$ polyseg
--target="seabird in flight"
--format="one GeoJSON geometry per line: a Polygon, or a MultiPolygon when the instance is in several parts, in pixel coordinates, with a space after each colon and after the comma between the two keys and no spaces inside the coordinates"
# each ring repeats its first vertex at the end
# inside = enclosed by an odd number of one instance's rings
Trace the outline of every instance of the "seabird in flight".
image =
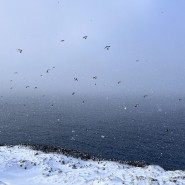
{"type": "Polygon", "coordinates": [[[118,84],[122,83],[120,82],[122,81],[118,81],[118,84]]]}
{"type": "Polygon", "coordinates": [[[23,50],[21,49],[17,49],[17,52],[22,53],[23,50]]]}
{"type": "Polygon", "coordinates": [[[72,95],[75,95],[75,92],[73,92],[72,95]]]}
{"type": "Polygon", "coordinates": [[[49,70],[51,70],[51,69],[47,69],[46,73],[49,73],[49,70]]]}
{"type": "Polygon", "coordinates": [[[74,78],[74,81],[78,81],[78,78],[74,78]]]}
{"type": "Polygon", "coordinates": [[[149,95],[145,95],[143,97],[145,98],[149,95]]]}
{"type": "Polygon", "coordinates": [[[137,108],[139,105],[140,104],[135,104],[137,105],[133,106],[137,108]]]}
{"type": "Polygon", "coordinates": [[[104,49],[110,50],[108,49],[112,46],[105,46],[105,48],[104,49]]]}
{"type": "Polygon", "coordinates": [[[26,88],[29,88],[31,86],[26,86],[26,88]]]}
{"type": "Polygon", "coordinates": [[[87,39],[88,36],[83,36],[83,39],[87,39]]]}
{"type": "Polygon", "coordinates": [[[97,76],[94,76],[93,79],[97,79],[97,76]]]}

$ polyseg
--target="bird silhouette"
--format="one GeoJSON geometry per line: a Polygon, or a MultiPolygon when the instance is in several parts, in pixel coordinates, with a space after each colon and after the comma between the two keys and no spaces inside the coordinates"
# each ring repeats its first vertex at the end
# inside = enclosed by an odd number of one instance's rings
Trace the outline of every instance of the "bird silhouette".
{"type": "Polygon", "coordinates": [[[139,104],[137,104],[134,106],[135,108],[139,107],[139,104]]]}
{"type": "Polygon", "coordinates": [[[26,86],[26,88],[29,88],[31,86],[26,86]]]}
{"type": "Polygon", "coordinates": [[[74,77],[74,81],[79,81],[77,80],[79,79],[74,77]]]}
{"type": "Polygon", "coordinates": [[[105,46],[105,48],[103,48],[109,50],[111,46],[105,46]]]}
{"type": "Polygon", "coordinates": [[[75,95],[75,92],[73,92],[72,95],[75,95]]]}
{"type": "Polygon", "coordinates": [[[17,49],[17,52],[22,53],[24,51],[21,49],[17,49]]]}
{"type": "Polygon", "coordinates": [[[177,100],[182,101],[182,99],[180,98],[177,100]]]}
{"type": "Polygon", "coordinates": [[[139,62],[139,59],[137,59],[136,62],[139,62]]]}
{"type": "Polygon", "coordinates": [[[55,66],[54,66],[51,68],[55,69],[55,66]]]}
{"type": "Polygon", "coordinates": [[[37,89],[39,87],[35,86],[34,89],[37,89]]]}
{"type": "Polygon", "coordinates": [[[84,102],[86,101],[82,101],[82,104],[86,103],[84,102]]]}
{"type": "Polygon", "coordinates": [[[93,79],[97,79],[97,76],[94,76],[93,79]]]}
{"type": "Polygon", "coordinates": [[[46,73],[50,73],[48,72],[52,69],[47,69],[46,73]]]}
{"type": "Polygon", "coordinates": [[[147,95],[142,96],[145,98],[149,96],[147,95]]]}
{"type": "Polygon", "coordinates": [[[118,84],[122,83],[120,82],[122,81],[118,81],[118,84]]]}
{"type": "Polygon", "coordinates": [[[64,42],[66,40],[61,40],[61,42],[64,42]]]}
{"type": "Polygon", "coordinates": [[[88,36],[83,36],[83,39],[87,39],[88,36]]]}
{"type": "Polygon", "coordinates": [[[14,74],[18,74],[18,72],[14,72],[14,74]]]}

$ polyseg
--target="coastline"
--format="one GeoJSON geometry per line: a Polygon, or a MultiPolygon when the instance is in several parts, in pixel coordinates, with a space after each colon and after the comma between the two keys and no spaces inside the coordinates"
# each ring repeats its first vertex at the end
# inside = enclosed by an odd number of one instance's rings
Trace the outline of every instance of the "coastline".
{"type": "Polygon", "coordinates": [[[89,155],[67,150],[55,147],[50,147],[37,145],[31,146],[0,146],[0,185],[8,185],[12,184],[17,185],[25,184],[29,185],[37,185],[38,184],[42,185],[49,184],[47,185],[62,184],[75,184],[77,185],[86,184],[90,185],[95,184],[111,184],[109,185],[117,184],[164,184],[185,184],[185,171],[180,170],[172,171],[166,171],[159,166],[153,165],[146,165],[141,167],[137,167],[116,161],[112,161],[102,160],[95,158],[89,156],[89,155]],[[73,154],[77,157],[72,157],[73,154]],[[24,179],[24,182],[21,181],[24,179]]]}

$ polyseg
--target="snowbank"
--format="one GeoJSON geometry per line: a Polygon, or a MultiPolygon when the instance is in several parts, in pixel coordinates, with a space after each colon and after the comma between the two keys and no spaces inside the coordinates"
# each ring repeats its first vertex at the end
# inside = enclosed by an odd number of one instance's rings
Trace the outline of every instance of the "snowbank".
{"type": "Polygon", "coordinates": [[[159,184],[162,185],[173,184],[177,184],[181,185],[185,184],[185,171],[166,171],[158,166],[154,166],[150,165],[145,167],[135,167],[115,162],[105,161],[81,160],[83,159],[70,157],[62,154],[50,153],[44,153],[40,151],[36,151],[24,146],[16,146],[12,147],[4,146],[0,146],[0,185],[45,185],[43,184],[52,185],[58,184],[65,185],[107,185],[136,184],[140,185],[145,184],[155,185],[159,184]]]}

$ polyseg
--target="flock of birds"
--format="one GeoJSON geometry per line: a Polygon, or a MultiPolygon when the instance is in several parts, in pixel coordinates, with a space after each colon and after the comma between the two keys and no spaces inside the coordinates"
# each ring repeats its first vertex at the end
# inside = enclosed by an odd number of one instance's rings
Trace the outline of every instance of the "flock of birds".
{"type": "MultiPolygon", "coordinates": [[[[105,50],[109,50],[111,46],[110,45],[106,45],[104,48],[105,50]]],[[[48,73],[51,71],[49,70],[55,69],[55,66],[53,66],[53,67],[46,70],[46,73],[48,73]]],[[[17,52],[21,53],[19,54],[23,53],[23,49],[19,49],[21,48],[17,49],[17,52]]],[[[74,81],[78,82],[80,80],[76,77],[74,77],[74,81]]],[[[83,36],[82,38],[86,40],[88,37],[87,35],[83,36]]],[[[93,76],[92,79],[95,80],[99,77],[96,76],[93,76]]],[[[139,104],[135,104],[134,106],[135,108],[139,107],[139,104]]],[[[143,97],[143,98],[147,98],[148,96],[146,93],[143,97]]],[[[120,79],[117,83],[118,85],[122,83],[121,82],[120,79]]],[[[61,40],[59,41],[61,42],[65,42],[65,40],[63,39],[61,40]]],[[[30,88],[30,87],[28,84],[25,88],[28,89],[26,88],[30,88]]],[[[182,98],[179,98],[178,101],[182,101],[182,98]]],[[[34,89],[38,89],[37,85],[36,87],[35,85],[34,89]]],[[[72,95],[75,95],[75,92],[72,92],[72,95]]],[[[14,72],[14,74],[18,74],[18,72],[14,72]]],[[[86,102],[83,100],[82,103],[83,104],[86,102]]],[[[139,62],[139,59],[137,59],[136,62],[139,62]]],[[[13,88],[14,87],[10,87],[11,91],[13,88]]],[[[43,75],[41,74],[40,76],[42,77],[43,75]]],[[[10,80],[11,83],[13,80],[10,80]]],[[[50,106],[54,106],[53,104],[50,106]]],[[[97,83],[93,84],[96,85],[96,84],[97,83]]]]}
{"type": "MultiPolygon", "coordinates": [[[[104,49],[109,50],[111,46],[110,45],[106,45],[104,48],[104,49]]],[[[19,49],[21,48],[17,49],[17,52],[22,53],[23,51],[23,49],[19,49]]],[[[86,34],[84,37],[83,35],[83,39],[85,39],[85,41],[88,37],[86,34]]],[[[77,81],[78,83],[78,78],[76,77],[74,77],[74,81],[77,81]]],[[[98,77],[97,76],[93,76],[93,78],[95,81],[98,77]]],[[[47,69],[46,72],[47,73],[49,73],[51,69],[47,69]]],[[[66,40],[63,39],[59,41],[63,42],[66,40]]],[[[26,88],[30,88],[29,84],[28,86],[24,87],[26,88]]],[[[75,92],[72,92],[72,95],[75,95],[75,92]]],[[[118,84],[122,83],[120,82],[122,81],[118,81],[118,84]]],[[[82,103],[84,104],[85,102],[83,99],[82,103]]],[[[53,69],[55,69],[54,65],[52,68],[53,69]]],[[[18,74],[18,72],[15,72],[15,74],[18,74]]],[[[37,85],[36,87],[33,88],[36,89],[37,89],[37,85]]],[[[12,90],[13,88],[14,87],[9,88],[12,90]]],[[[41,77],[44,75],[40,75],[41,77]]],[[[10,80],[11,82],[13,81],[11,80],[10,80]]],[[[97,83],[93,84],[96,85],[96,84],[97,83]]],[[[53,106],[53,105],[54,104],[50,105],[53,106]]]]}

